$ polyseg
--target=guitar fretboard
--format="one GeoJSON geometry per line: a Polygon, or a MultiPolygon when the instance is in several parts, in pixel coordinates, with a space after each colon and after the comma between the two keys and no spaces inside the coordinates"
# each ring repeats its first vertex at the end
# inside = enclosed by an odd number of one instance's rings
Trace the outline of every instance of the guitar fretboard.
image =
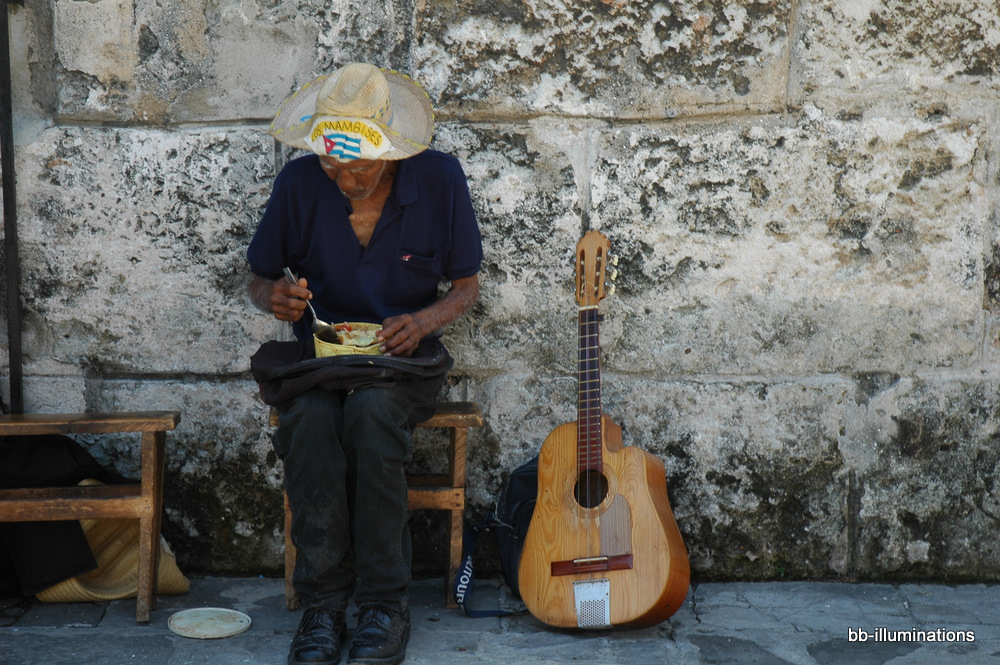
{"type": "Polygon", "coordinates": [[[600,373],[599,322],[602,318],[596,307],[581,307],[579,311],[579,337],[578,378],[579,382],[577,442],[578,470],[589,470],[602,471],[602,455],[601,396],[600,373]]]}

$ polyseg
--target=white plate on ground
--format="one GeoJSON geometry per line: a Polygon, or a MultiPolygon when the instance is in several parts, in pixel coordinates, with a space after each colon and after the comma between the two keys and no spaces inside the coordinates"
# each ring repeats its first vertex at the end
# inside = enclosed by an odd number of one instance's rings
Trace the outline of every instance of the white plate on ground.
{"type": "Polygon", "coordinates": [[[247,630],[251,624],[251,619],[248,615],[234,610],[222,608],[194,608],[176,612],[168,618],[168,628],[173,632],[184,637],[199,639],[214,639],[234,636],[247,630]]]}

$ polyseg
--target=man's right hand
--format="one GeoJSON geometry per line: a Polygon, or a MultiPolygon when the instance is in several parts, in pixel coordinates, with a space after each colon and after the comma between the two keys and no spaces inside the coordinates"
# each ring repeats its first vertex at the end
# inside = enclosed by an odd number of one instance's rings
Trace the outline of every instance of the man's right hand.
{"type": "Polygon", "coordinates": [[[278,320],[295,322],[301,319],[306,308],[306,300],[312,299],[312,293],[307,289],[308,284],[306,278],[299,278],[297,284],[293,284],[285,279],[279,279],[273,283],[270,298],[271,309],[278,320]]]}
{"type": "Polygon", "coordinates": [[[307,289],[308,284],[306,279],[300,278],[297,284],[293,284],[286,279],[282,278],[273,281],[257,275],[252,275],[249,286],[251,298],[255,305],[262,309],[266,307],[271,311],[278,320],[294,322],[301,319],[306,308],[306,300],[312,298],[312,293],[307,289]]]}

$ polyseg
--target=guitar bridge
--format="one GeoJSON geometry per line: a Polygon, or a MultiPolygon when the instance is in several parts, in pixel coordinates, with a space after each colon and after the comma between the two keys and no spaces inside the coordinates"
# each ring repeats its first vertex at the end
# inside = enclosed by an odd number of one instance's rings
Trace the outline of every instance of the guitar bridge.
{"type": "Polygon", "coordinates": [[[574,582],[574,596],[577,614],[578,627],[586,629],[610,628],[610,582],[606,579],[574,582]]]}
{"type": "Polygon", "coordinates": [[[631,569],[633,565],[633,557],[630,553],[622,555],[582,558],[564,561],[551,562],[550,571],[552,576],[570,575],[631,569]]]}

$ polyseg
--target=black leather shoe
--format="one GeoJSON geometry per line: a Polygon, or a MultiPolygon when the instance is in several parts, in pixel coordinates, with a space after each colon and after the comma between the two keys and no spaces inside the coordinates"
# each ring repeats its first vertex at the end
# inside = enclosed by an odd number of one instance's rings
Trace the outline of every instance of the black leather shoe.
{"type": "Polygon", "coordinates": [[[396,665],[405,659],[405,651],[409,636],[409,610],[397,611],[381,605],[369,605],[361,608],[358,614],[358,625],[349,645],[348,665],[396,665]]]}
{"type": "Polygon", "coordinates": [[[337,665],[340,661],[340,652],[346,629],[344,613],[321,607],[312,607],[305,610],[294,638],[291,643],[287,661],[289,665],[337,665]]]}

